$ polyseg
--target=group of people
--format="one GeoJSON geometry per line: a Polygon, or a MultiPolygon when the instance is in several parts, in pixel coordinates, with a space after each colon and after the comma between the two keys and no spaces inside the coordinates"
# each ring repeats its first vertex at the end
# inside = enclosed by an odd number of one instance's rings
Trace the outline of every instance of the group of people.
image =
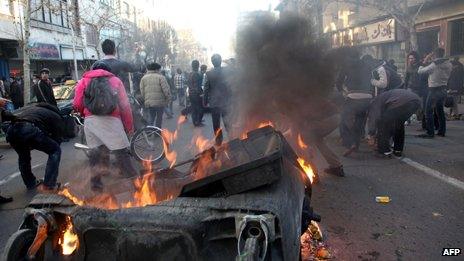
{"type": "MultiPolygon", "coordinates": [[[[85,72],[75,88],[73,103],[74,110],[78,112],[85,118],[84,129],[87,145],[91,148],[89,164],[91,171],[91,189],[98,192],[103,189],[102,177],[110,172],[110,152],[115,156],[118,173],[123,176],[134,176],[138,174],[130,159],[128,135],[134,133],[134,120],[128,96],[129,90],[127,73],[136,71],[132,65],[115,57],[116,52],[115,43],[109,39],[102,42],[102,49],[105,55],[102,59],[93,64],[91,70],[85,72]]],[[[61,154],[60,144],[63,140],[64,126],[63,118],[57,106],[49,76],[50,70],[45,68],[40,71],[40,79],[32,86],[32,94],[38,102],[26,106],[12,112],[5,109],[5,105],[9,100],[1,98],[0,117],[7,141],[18,154],[19,169],[24,183],[28,190],[39,189],[44,192],[52,192],[58,190],[60,186],[57,180],[61,154]],[[44,179],[37,179],[32,173],[30,151],[35,149],[44,152],[49,156],[46,167],[44,179]]],[[[166,74],[162,74],[161,65],[157,63],[148,63],[146,72],[135,87],[139,93],[139,97],[148,115],[148,123],[161,128],[163,113],[172,105],[173,94],[177,94],[180,105],[187,105],[182,102],[188,92],[193,125],[202,126],[203,107],[209,103],[213,114],[213,125],[217,144],[222,143],[222,133],[220,129],[220,118],[226,116],[226,98],[222,95],[227,92],[228,86],[221,66],[222,60],[218,54],[212,56],[214,69],[206,73],[206,66],[202,66],[202,72],[199,71],[200,66],[197,60],[192,61],[192,72],[188,74],[186,80],[180,69],[172,81],[166,74]],[[174,86],[177,90],[173,91],[174,86]]],[[[11,198],[0,197],[0,203],[9,202],[11,198]]]]}
{"type": "MultiPolygon", "coordinates": [[[[375,146],[379,156],[402,156],[404,147],[405,129],[404,125],[413,114],[422,115],[422,122],[425,133],[416,136],[423,138],[432,138],[436,135],[444,137],[446,133],[446,120],[444,110],[444,104],[450,89],[456,94],[453,98],[459,97],[464,87],[462,64],[456,59],[452,62],[444,56],[445,52],[443,48],[438,48],[421,60],[416,52],[411,52],[408,56],[408,62],[404,82],[390,62],[375,60],[371,55],[365,55],[361,58],[356,50],[351,49],[340,71],[336,84],[337,88],[344,93],[345,101],[342,109],[340,125],[339,127],[343,145],[347,149],[343,156],[347,156],[358,150],[361,140],[365,137],[366,123],[368,127],[367,138],[369,143],[375,146]]],[[[457,100],[454,100],[455,105],[452,110],[455,115],[459,115],[457,109],[457,100]]]]}

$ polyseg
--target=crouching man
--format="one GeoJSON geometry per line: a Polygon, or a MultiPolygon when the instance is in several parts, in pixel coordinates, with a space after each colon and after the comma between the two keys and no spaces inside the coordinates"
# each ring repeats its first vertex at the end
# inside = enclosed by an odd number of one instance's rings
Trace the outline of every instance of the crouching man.
{"type": "Polygon", "coordinates": [[[377,147],[378,153],[382,156],[390,156],[392,153],[396,156],[401,157],[404,146],[405,132],[404,123],[420,107],[421,99],[414,93],[404,89],[395,89],[393,90],[387,91],[377,96],[370,105],[368,126],[369,128],[369,140],[373,142],[373,137],[375,136],[377,140],[377,147]],[[390,139],[393,138],[394,146],[392,151],[390,147],[390,139]]]}
{"type": "Polygon", "coordinates": [[[39,103],[24,107],[12,113],[2,110],[1,115],[2,122],[8,122],[3,126],[6,134],[6,139],[17,153],[19,157],[18,161],[19,165],[19,169],[24,183],[29,191],[40,185],[39,189],[43,192],[53,192],[58,189],[57,180],[61,155],[60,143],[62,139],[64,123],[57,107],[51,105],[46,103],[39,103]],[[32,172],[31,165],[31,150],[35,149],[48,154],[48,158],[43,183],[36,178],[32,172]]]}

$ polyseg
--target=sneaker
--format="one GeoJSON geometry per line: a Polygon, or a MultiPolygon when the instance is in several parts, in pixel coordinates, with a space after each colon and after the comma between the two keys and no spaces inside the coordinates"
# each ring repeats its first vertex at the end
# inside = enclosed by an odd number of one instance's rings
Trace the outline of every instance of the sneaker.
{"type": "Polygon", "coordinates": [[[402,157],[402,151],[394,151],[393,154],[394,156],[398,157],[402,157]]]}
{"type": "Polygon", "coordinates": [[[13,201],[13,198],[11,197],[6,197],[0,196],[0,204],[8,203],[13,201]]]}
{"type": "Polygon", "coordinates": [[[427,139],[433,139],[434,137],[434,135],[424,134],[419,134],[421,135],[416,135],[416,137],[427,139]]]}
{"type": "Polygon", "coordinates": [[[58,182],[55,186],[51,187],[44,184],[42,184],[38,186],[38,191],[42,193],[56,193],[60,190],[61,184],[59,183],[58,182]]]}
{"type": "Polygon", "coordinates": [[[325,173],[341,177],[344,177],[345,175],[343,168],[343,166],[339,166],[337,167],[331,167],[324,170],[325,173]]]}
{"type": "Polygon", "coordinates": [[[377,152],[375,155],[380,158],[391,158],[393,153],[394,152],[390,151],[388,152],[377,152]]]}
{"type": "Polygon", "coordinates": [[[441,137],[445,137],[445,134],[437,133],[436,134],[436,135],[441,137]]]}

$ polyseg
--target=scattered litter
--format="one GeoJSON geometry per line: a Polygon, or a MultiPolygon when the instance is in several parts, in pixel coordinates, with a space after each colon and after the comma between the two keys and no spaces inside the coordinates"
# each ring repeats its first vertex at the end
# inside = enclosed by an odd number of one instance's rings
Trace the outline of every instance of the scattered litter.
{"type": "Polygon", "coordinates": [[[432,212],[432,215],[435,217],[442,217],[443,215],[443,214],[436,212],[432,212]]]}
{"type": "Polygon", "coordinates": [[[389,203],[391,201],[390,198],[391,197],[385,196],[378,196],[375,198],[376,202],[381,203],[389,203]]]}

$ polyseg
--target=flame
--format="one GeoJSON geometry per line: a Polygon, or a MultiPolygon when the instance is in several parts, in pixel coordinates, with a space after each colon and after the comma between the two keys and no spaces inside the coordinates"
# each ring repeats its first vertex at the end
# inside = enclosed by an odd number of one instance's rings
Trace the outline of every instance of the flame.
{"type": "Polygon", "coordinates": [[[78,237],[76,233],[74,233],[72,221],[70,217],[68,216],[67,215],[65,220],[66,224],[65,230],[62,236],[62,237],[59,238],[59,242],[57,242],[61,245],[62,249],[62,254],[68,256],[66,255],[71,255],[78,247],[79,246],[79,242],[78,237]]]}
{"type": "Polygon", "coordinates": [[[177,140],[177,135],[178,131],[177,130],[173,133],[168,130],[164,129],[163,130],[161,133],[161,134],[163,138],[163,147],[165,154],[166,159],[170,162],[170,167],[173,167],[175,164],[177,160],[177,154],[176,152],[171,150],[169,146],[176,138],[177,140]]]}
{"type": "Polygon", "coordinates": [[[308,147],[308,145],[304,143],[304,142],[300,134],[299,133],[297,139],[299,147],[303,149],[307,149],[308,147]]]}
{"type": "Polygon", "coordinates": [[[299,164],[303,169],[307,177],[310,179],[310,180],[312,184],[315,177],[315,176],[314,172],[309,162],[307,162],[302,158],[299,157],[297,160],[299,164]]]}
{"type": "Polygon", "coordinates": [[[66,197],[70,200],[75,204],[81,206],[82,206],[86,203],[82,200],[81,200],[70,193],[70,192],[68,188],[64,188],[57,193],[60,195],[62,195],[66,197]]]}
{"type": "Polygon", "coordinates": [[[200,135],[195,138],[193,138],[194,140],[193,142],[197,150],[197,152],[201,152],[209,148],[210,141],[204,137],[200,135]]]}
{"type": "Polygon", "coordinates": [[[187,121],[187,117],[182,115],[180,116],[179,117],[177,123],[178,126],[181,125],[187,121]]]}
{"type": "Polygon", "coordinates": [[[271,126],[274,127],[274,124],[270,121],[266,121],[268,122],[263,122],[258,125],[258,128],[262,128],[267,126],[271,126]]]}
{"type": "Polygon", "coordinates": [[[149,174],[141,178],[139,178],[134,181],[134,185],[136,186],[136,191],[133,196],[134,202],[129,202],[128,205],[130,207],[135,206],[139,207],[143,207],[148,205],[152,205],[158,202],[157,201],[156,193],[153,188],[152,183],[153,183],[154,175],[149,174]]]}

